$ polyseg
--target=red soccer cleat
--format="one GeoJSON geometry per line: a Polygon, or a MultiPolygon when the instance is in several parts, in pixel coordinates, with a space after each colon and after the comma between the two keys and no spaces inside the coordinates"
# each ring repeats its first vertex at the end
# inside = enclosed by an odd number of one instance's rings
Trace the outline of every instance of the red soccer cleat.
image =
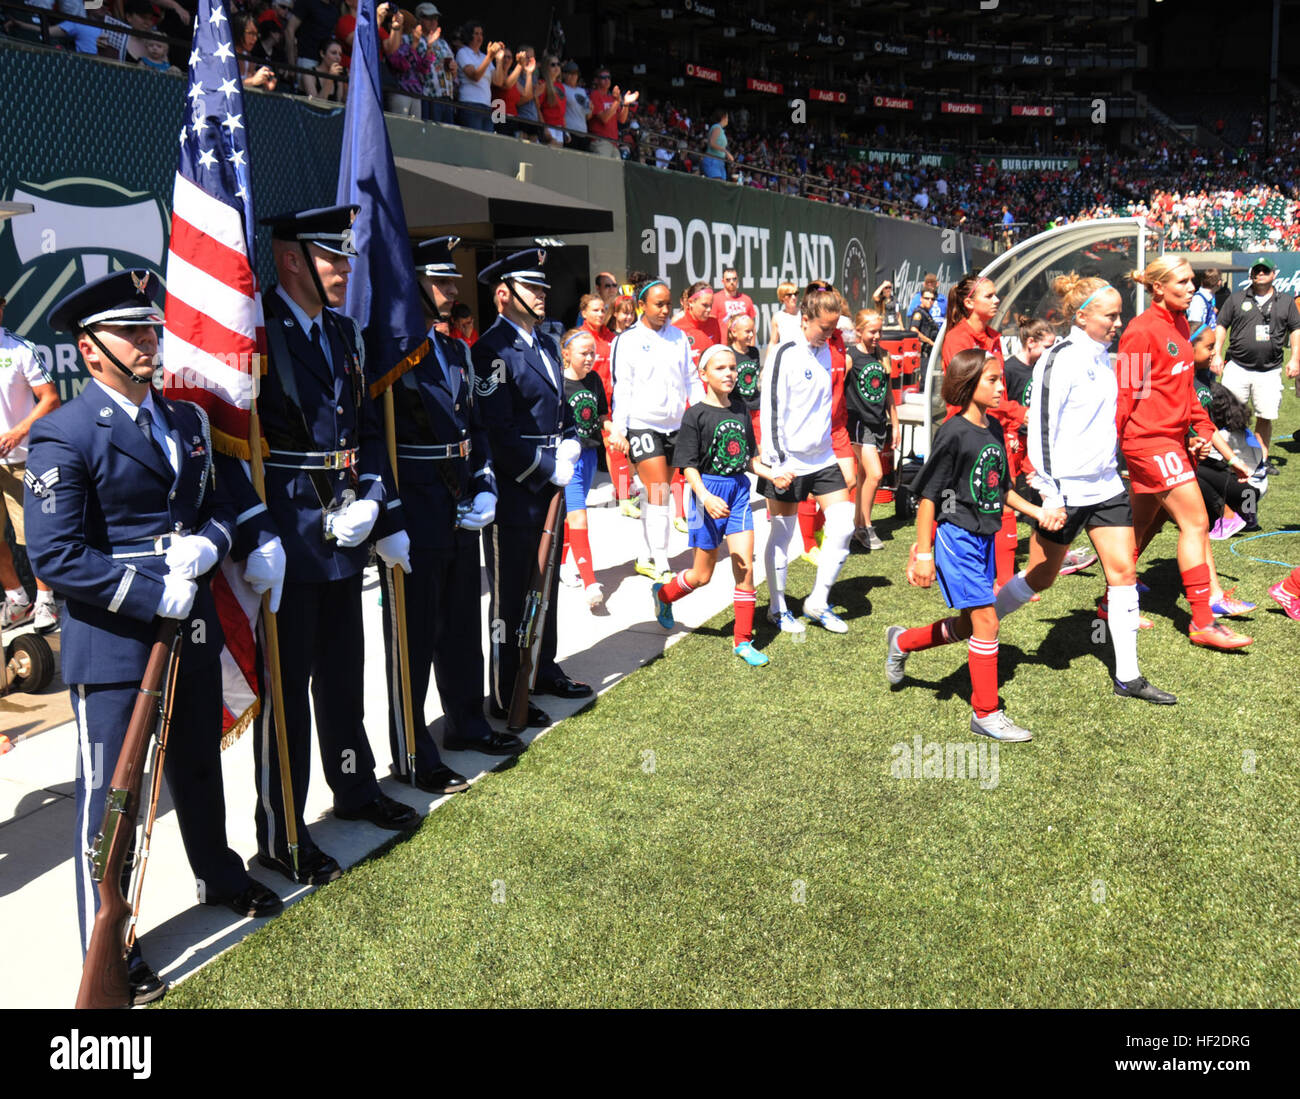
{"type": "Polygon", "coordinates": [[[1290,618],[1300,620],[1300,599],[1290,593],[1285,587],[1284,582],[1280,582],[1269,589],[1269,594],[1283,609],[1290,618]]]}
{"type": "Polygon", "coordinates": [[[1235,632],[1222,623],[1216,621],[1200,629],[1192,628],[1188,633],[1193,644],[1223,650],[1243,649],[1254,641],[1251,637],[1235,632]]]}

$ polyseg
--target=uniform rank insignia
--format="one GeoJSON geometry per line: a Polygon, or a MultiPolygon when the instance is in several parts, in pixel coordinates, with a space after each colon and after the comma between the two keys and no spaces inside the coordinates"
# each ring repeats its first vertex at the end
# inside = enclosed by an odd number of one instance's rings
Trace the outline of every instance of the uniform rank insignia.
{"type": "Polygon", "coordinates": [[[195,458],[203,456],[206,452],[206,447],[201,436],[193,436],[191,443],[191,449],[188,457],[195,458]]]}
{"type": "Polygon", "coordinates": [[[39,499],[44,497],[60,479],[59,468],[55,466],[38,476],[29,468],[24,475],[24,485],[32,492],[33,496],[39,499]]]}
{"type": "Polygon", "coordinates": [[[495,369],[484,377],[480,377],[475,374],[473,378],[473,386],[475,394],[481,397],[486,397],[495,392],[499,384],[498,371],[495,369]]]}

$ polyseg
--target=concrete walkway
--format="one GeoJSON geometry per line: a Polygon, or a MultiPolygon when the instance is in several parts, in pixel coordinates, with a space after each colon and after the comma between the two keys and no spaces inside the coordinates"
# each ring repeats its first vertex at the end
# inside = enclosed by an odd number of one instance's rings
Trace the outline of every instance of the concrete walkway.
{"type": "MultiPolygon", "coordinates": [[[[82,973],[75,910],[73,854],[73,780],[76,756],[76,727],[69,722],[22,740],[0,760],[0,924],[6,935],[0,954],[0,1007],[71,1007],[82,973]]],[[[649,580],[633,573],[632,562],[640,542],[640,523],[620,516],[613,507],[593,507],[588,511],[596,570],[606,592],[606,613],[591,614],[580,589],[561,588],[559,607],[559,659],[566,673],[602,692],[664,651],[667,646],[730,605],[733,587],[730,569],[722,564],[710,585],[674,606],[679,626],[669,635],[653,620],[649,580]]],[[[239,919],[225,909],[198,905],[171,804],[164,787],[142,903],[140,940],[145,957],[168,981],[180,981],[253,931],[259,921],[239,919]]],[[[368,659],[364,670],[367,729],[385,793],[426,813],[444,801],[388,777],[387,704],[377,576],[373,568],[367,572],[363,598],[368,659]]],[[[332,798],[315,757],[306,813],[314,839],[346,869],[389,840],[393,834],[363,823],[337,821],[330,812],[332,798]]],[[[246,735],[223,755],[229,843],[247,861],[257,852],[253,820],[255,791],[251,736],[246,735]]],[[[445,753],[450,765],[467,776],[480,776],[501,761],[475,753],[445,753]]],[[[291,903],[309,891],[254,865],[251,873],[291,903]]],[[[760,498],[756,498],[756,570],[760,575],[768,524],[760,498]]],[[[674,531],[670,547],[674,568],[687,568],[691,559],[685,536],[674,531]]],[[[556,722],[576,711],[581,704],[549,697],[539,700],[556,722]]],[[[441,735],[441,712],[432,683],[426,715],[437,740],[441,735]]],[[[610,496],[607,478],[593,490],[593,500],[610,496]]],[[[486,579],[484,573],[483,612],[486,619],[486,579]]]]}

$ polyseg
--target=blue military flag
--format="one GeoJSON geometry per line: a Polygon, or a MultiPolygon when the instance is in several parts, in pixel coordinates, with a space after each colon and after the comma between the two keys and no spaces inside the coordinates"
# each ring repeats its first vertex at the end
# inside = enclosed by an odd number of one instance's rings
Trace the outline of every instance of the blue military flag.
{"type": "Polygon", "coordinates": [[[366,350],[366,378],[372,397],[377,396],[422,359],[429,349],[410,250],[405,216],[383,112],[379,67],[379,48],[375,18],[375,0],[359,0],[353,46],[337,202],[360,206],[352,229],[358,255],[348,287],[345,311],[362,326],[366,350]]]}

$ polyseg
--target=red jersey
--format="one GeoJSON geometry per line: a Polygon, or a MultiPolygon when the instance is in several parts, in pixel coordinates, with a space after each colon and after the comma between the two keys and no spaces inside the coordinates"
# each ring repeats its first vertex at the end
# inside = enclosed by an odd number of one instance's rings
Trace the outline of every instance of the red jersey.
{"type": "Polygon", "coordinates": [[[691,314],[687,313],[673,325],[686,335],[691,351],[692,364],[698,368],[700,354],[709,347],[722,342],[718,321],[711,316],[700,324],[696,324],[691,314]]]}
{"type": "Polygon", "coordinates": [[[609,356],[611,339],[608,329],[604,326],[592,327],[589,322],[584,321],[580,329],[594,336],[596,356],[593,370],[601,380],[606,392],[607,405],[612,408],[612,377],[610,371],[610,361],[609,356]]]}
{"type": "Polygon", "coordinates": [[[615,97],[607,93],[599,91],[590,91],[589,97],[593,112],[588,121],[588,133],[614,141],[618,141],[618,129],[621,106],[612,113],[608,120],[602,121],[599,115],[613,104],[620,103],[615,97]]]}
{"type": "Polygon", "coordinates": [[[831,443],[836,457],[851,457],[853,453],[847,426],[847,404],[845,392],[845,383],[847,372],[847,355],[842,333],[837,328],[827,340],[831,358],[831,443]]]}
{"type": "Polygon", "coordinates": [[[1153,304],[1130,323],[1121,336],[1116,371],[1118,389],[1116,418],[1120,447],[1125,453],[1148,454],[1184,447],[1189,427],[1208,440],[1216,428],[1196,396],[1192,350],[1185,313],[1173,313],[1163,305],[1153,304]]]}

